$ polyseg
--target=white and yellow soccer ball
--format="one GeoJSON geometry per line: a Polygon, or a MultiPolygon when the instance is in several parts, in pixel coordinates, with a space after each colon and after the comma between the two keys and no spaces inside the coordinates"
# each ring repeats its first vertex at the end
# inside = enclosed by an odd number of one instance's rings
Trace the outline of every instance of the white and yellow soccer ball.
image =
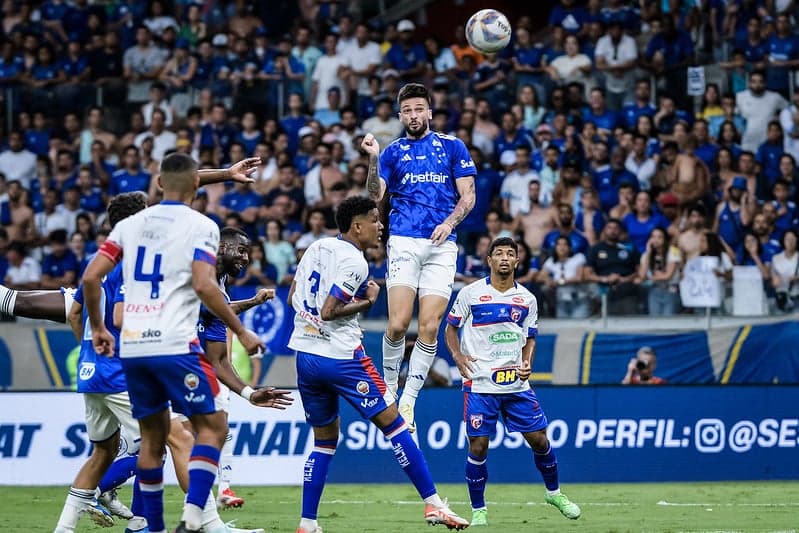
{"type": "Polygon", "coordinates": [[[511,26],[506,16],[497,10],[491,9],[483,9],[473,14],[468,21],[465,27],[465,36],[470,46],[479,52],[486,54],[496,53],[507,46],[511,37],[511,26]]]}

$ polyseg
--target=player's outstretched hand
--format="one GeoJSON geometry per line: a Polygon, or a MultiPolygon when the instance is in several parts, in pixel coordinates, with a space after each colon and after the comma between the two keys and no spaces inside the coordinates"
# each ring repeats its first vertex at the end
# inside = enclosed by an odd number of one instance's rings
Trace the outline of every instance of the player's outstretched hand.
{"type": "Polygon", "coordinates": [[[433,245],[437,246],[444,243],[453,231],[453,227],[447,222],[443,222],[435,227],[432,233],[430,238],[433,245]]]}
{"type": "Polygon", "coordinates": [[[529,361],[522,361],[521,367],[517,370],[517,374],[520,380],[525,381],[528,379],[531,374],[531,367],[529,361]]]}
{"type": "Polygon", "coordinates": [[[271,299],[275,297],[275,289],[267,289],[263,288],[258,291],[254,297],[254,301],[255,301],[257,305],[260,305],[271,299]]]}
{"type": "Polygon", "coordinates": [[[261,159],[257,157],[243,159],[235,163],[229,167],[230,176],[230,180],[241,183],[254,183],[254,179],[249,176],[256,171],[258,166],[261,164],[261,159]]]}
{"type": "Polygon", "coordinates": [[[369,133],[365,135],[365,136],[361,144],[361,149],[365,151],[368,155],[375,156],[379,156],[379,144],[375,138],[373,134],[369,133]]]}
{"type": "Polygon", "coordinates": [[[94,329],[92,333],[92,342],[96,353],[108,357],[114,357],[115,341],[113,336],[103,325],[102,327],[94,329]]]}
{"type": "Polygon", "coordinates": [[[289,390],[279,390],[272,387],[264,387],[255,390],[250,398],[250,403],[260,407],[266,407],[284,410],[293,403],[294,400],[289,390]]]}
{"type": "Polygon", "coordinates": [[[258,350],[265,351],[265,345],[255,333],[248,329],[244,329],[242,333],[238,335],[239,340],[249,355],[254,355],[258,350]]]}
{"type": "Polygon", "coordinates": [[[453,354],[453,357],[456,363],[458,369],[461,375],[464,379],[471,379],[474,369],[473,362],[477,361],[477,358],[467,354],[460,353],[458,354],[453,354]]]}

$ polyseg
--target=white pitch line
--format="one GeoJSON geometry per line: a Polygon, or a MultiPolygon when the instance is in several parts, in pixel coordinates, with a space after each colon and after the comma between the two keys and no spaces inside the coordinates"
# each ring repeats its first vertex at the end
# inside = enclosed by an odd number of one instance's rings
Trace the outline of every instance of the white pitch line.
{"type": "Polygon", "coordinates": [[[656,503],[660,506],[691,507],[799,507],[799,502],[771,503],[731,503],[727,502],[723,503],[683,503],[669,502],[662,500],[656,503]]]}

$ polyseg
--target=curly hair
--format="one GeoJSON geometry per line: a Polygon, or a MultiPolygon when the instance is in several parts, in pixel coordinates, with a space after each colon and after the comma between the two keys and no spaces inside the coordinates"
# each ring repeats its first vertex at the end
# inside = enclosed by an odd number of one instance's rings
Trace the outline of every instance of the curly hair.
{"type": "Polygon", "coordinates": [[[112,228],[120,221],[146,208],[147,206],[147,198],[146,194],[140,191],[119,194],[113,197],[109,202],[107,209],[109,223],[112,228]]]}

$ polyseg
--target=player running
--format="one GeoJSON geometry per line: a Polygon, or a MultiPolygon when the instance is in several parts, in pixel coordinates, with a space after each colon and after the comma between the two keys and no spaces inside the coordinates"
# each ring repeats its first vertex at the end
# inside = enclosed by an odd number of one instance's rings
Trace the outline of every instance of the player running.
{"type": "Polygon", "coordinates": [[[373,200],[361,197],[350,197],[340,204],[336,214],[336,221],[341,234],[336,238],[325,238],[315,242],[307,249],[297,268],[289,299],[296,313],[289,347],[297,351],[298,385],[308,423],[313,427],[314,448],[305,464],[303,480],[302,513],[297,533],[322,533],[317,521],[317,513],[329,466],[336,449],[340,428],[338,405],[339,398],[345,398],[363,417],[372,421],[391,443],[397,460],[425,502],[425,520],[430,524],[443,524],[452,529],[464,529],[469,523],[451,511],[437,493],[424,457],[409,432],[393,401],[387,403],[384,397],[386,390],[385,384],[361,345],[361,334],[357,314],[369,308],[378,296],[380,286],[368,280],[368,266],[363,254],[365,249],[377,247],[382,228],[376,204],[373,200]]]}
{"type": "Polygon", "coordinates": [[[538,330],[537,300],[528,290],[514,281],[514,272],[518,263],[518,245],[511,238],[498,238],[490,246],[488,253],[489,277],[472,283],[461,290],[447,318],[446,342],[464,379],[464,415],[469,443],[469,452],[466,464],[466,476],[473,513],[471,525],[487,525],[487,512],[484,495],[487,478],[487,457],[489,438],[494,436],[500,412],[507,432],[520,432],[533,449],[535,465],[541,473],[547,490],[546,502],[558,508],[564,516],[576,520],[580,515],[580,508],[559,491],[557,460],[546,435],[547,420],[528,381],[531,371],[538,330]],[[458,327],[462,333],[459,342],[458,327]]]}
{"type": "MultiPolygon", "coordinates": [[[[113,354],[115,340],[103,323],[100,307],[100,286],[102,278],[121,261],[126,290],[122,332],[120,336],[120,355],[129,390],[133,415],[139,420],[141,439],[138,467],[139,483],[149,528],[152,533],[166,532],[163,515],[163,455],[169,427],[169,404],[177,412],[189,417],[197,436],[189,462],[189,484],[186,502],[177,533],[199,531],[202,526],[203,510],[215,478],[221,449],[227,430],[225,414],[216,410],[214,399],[219,388],[213,368],[202,357],[196,329],[201,301],[235,332],[249,354],[264,346],[254,333],[244,328],[228,306],[216,280],[216,255],[220,232],[211,220],[190,208],[199,182],[196,162],[186,155],[175,153],[162,160],[159,182],[163,189],[164,201],[118,223],[84,273],[84,294],[92,331],[93,343],[98,354],[113,354]]],[[[268,403],[287,399],[283,391],[260,389],[248,392],[247,400],[268,403]]]]}
{"type": "Polygon", "coordinates": [[[372,199],[379,203],[388,189],[391,205],[387,251],[389,264],[386,282],[388,290],[388,323],[383,342],[383,364],[384,376],[391,400],[396,398],[399,372],[405,348],[405,335],[409,326],[417,293],[419,298],[418,337],[411,354],[408,375],[398,410],[414,432],[414,406],[436,354],[438,331],[450,297],[456,269],[457,253],[455,229],[475,205],[474,177],[477,172],[466,146],[460,139],[430,130],[431,111],[429,93],[422,84],[408,83],[398,93],[399,118],[406,130],[406,136],[393,142],[379,155],[380,147],[372,134],[367,134],[361,146],[369,155],[367,188],[372,199]]]}

